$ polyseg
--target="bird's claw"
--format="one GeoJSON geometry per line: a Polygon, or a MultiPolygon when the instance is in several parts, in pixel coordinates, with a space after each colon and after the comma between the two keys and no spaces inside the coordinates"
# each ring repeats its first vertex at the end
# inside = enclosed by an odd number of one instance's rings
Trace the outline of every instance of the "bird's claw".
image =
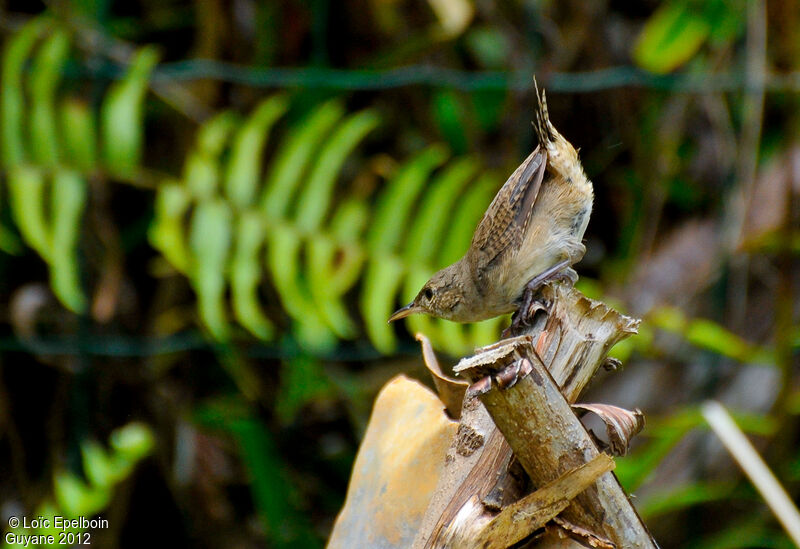
{"type": "Polygon", "coordinates": [[[533,319],[539,310],[549,311],[548,304],[534,297],[541,286],[551,281],[558,281],[573,287],[579,276],[569,265],[568,261],[563,261],[529,281],[523,292],[521,306],[513,315],[511,324],[501,334],[504,339],[519,334],[526,328],[530,326],[533,319]]]}
{"type": "Polygon", "coordinates": [[[549,304],[545,301],[538,298],[534,298],[535,290],[526,290],[523,298],[523,302],[519,309],[513,314],[511,323],[501,334],[504,339],[516,335],[520,335],[526,328],[531,326],[532,322],[538,311],[549,312],[549,304]]]}
{"type": "Polygon", "coordinates": [[[570,287],[574,287],[579,278],[577,272],[569,267],[554,275],[551,280],[561,282],[570,287]]]}

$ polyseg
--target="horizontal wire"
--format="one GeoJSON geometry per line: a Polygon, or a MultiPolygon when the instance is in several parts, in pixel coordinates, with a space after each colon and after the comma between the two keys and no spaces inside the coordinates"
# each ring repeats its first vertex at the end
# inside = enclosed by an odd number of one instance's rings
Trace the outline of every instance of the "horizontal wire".
{"type": "MultiPolygon", "coordinates": [[[[329,352],[316,352],[302,349],[297,342],[281,345],[273,345],[246,342],[229,344],[216,343],[203,338],[201,333],[188,333],[168,337],[152,338],[117,336],[106,336],[94,338],[83,336],[39,336],[32,338],[20,338],[8,337],[0,338],[0,352],[21,352],[39,355],[89,356],[119,358],[146,358],[193,351],[216,352],[224,352],[234,348],[246,357],[260,359],[290,359],[302,356],[313,356],[321,360],[347,362],[370,361],[388,357],[372,347],[349,345],[343,345],[329,352]]],[[[419,356],[419,346],[410,342],[399,345],[398,351],[390,356],[419,356]]]]}
{"type": "MultiPolygon", "coordinates": [[[[481,71],[469,71],[437,67],[430,65],[414,65],[391,69],[337,69],[313,67],[280,68],[270,67],[258,68],[211,60],[196,59],[159,64],[151,77],[154,82],[187,82],[201,80],[214,80],[254,87],[275,88],[289,87],[318,88],[353,91],[382,90],[413,86],[450,88],[465,91],[479,91],[530,90],[533,86],[533,72],[481,71]]],[[[755,87],[774,92],[800,92],[800,73],[774,74],[766,75],[762,83],[748,81],[743,73],[704,73],[659,75],[631,66],[618,66],[590,71],[576,72],[545,72],[537,76],[551,91],[565,93],[584,93],[626,87],[636,87],[680,92],[707,93],[741,91],[755,87]]],[[[69,65],[67,73],[73,76],[91,76],[118,79],[124,74],[126,66],[107,62],[101,65],[69,65]]]]}

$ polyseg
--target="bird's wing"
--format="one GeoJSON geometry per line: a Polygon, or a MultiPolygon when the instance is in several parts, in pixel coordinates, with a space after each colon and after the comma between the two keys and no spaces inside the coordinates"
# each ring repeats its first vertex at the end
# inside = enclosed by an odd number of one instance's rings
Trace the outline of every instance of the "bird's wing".
{"type": "Polygon", "coordinates": [[[474,267],[475,282],[480,286],[494,265],[501,263],[504,256],[519,247],[524,237],[528,223],[546,171],[547,154],[542,147],[538,147],[514,172],[498,192],[475,230],[469,254],[475,254],[471,263],[474,267]]]}

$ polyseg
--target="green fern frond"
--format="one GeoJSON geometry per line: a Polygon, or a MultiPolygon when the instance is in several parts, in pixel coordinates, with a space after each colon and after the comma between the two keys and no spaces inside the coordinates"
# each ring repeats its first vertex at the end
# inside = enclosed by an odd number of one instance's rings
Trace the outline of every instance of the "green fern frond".
{"type": "MultiPolygon", "coordinates": [[[[158,58],[155,51],[147,47],[135,55],[126,77],[111,86],[99,112],[92,112],[85,101],[72,97],[61,97],[61,75],[70,54],[70,32],[50,19],[38,18],[29,22],[11,39],[3,50],[0,89],[1,158],[8,185],[11,213],[22,238],[48,265],[52,290],[65,307],[79,314],[86,310],[87,300],[81,285],[78,252],[81,223],[88,198],[88,176],[102,172],[122,177],[133,177],[139,168],[143,146],[142,107],[150,72],[158,58]],[[30,61],[30,71],[24,70],[30,61]],[[102,134],[98,140],[98,126],[102,134]]],[[[20,248],[8,228],[0,227],[0,248],[11,254],[20,248]]]]}
{"type": "Polygon", "coordinates": [[[158,54],[154,47],[145,47],[138,51],[131,61],[130,67],[123,79],[115,83],[109,90],[102,104],[100,117],[103,160],[106,168],[111,174],[126,177],[134,175],[140,164],[143,147],[143,104],[149,77],[158,60],[158,54]]]}
{"type": "Polygon", "coordinates": [[[233,210],[221,197],[199,203],[192,216],[189,232],[189,249],[194,260],[189,275],[197,294],[200,313],[212,335],[219,340],[228,339],[228,324],[226,317],[224,300],[226,285],[227,263],[232,236],[233,210]]]}
{"type": "Polygon", "coordinates": [[[26,102],[23,90],[23,74],[25,65],[33,48],[43,32],[50,24],[46,19],[34,19],[22,28],[10,41],[3,51],[0,90],[2,97],[0,104],[2,108],[1,117],[3,162],[6,167],[18,165],[26,160],[26,149],[23,138],[25,127],[24,121],[26,116],[26,102]]]}
{"type": "Polygon", "coordinates": [[[226,166],[225,188],[226,194],[235,207],[241,210],[251,206],[258,190],[263,152],[271,126],[283,115],[288,107],[288,100],[282,94],[264,101],[240,129],[235,136],[231,148],[231,157],[226,166]]]}
{"type": "Polygon", "coordinates": [[[63,152],[65,163],[83,173],[89,173],[99,165],[98,154],[98,142],[96,121],[94,115],[85,101],[74,98],[67,98],[63,101],[60,111],[60,132],[63,136],[63,152]]]}
{"type": "MultiPolygon", "coordinates": [[[[355,337],[356,326],[337,299],[357,281],[360,252],[343,252],[340,245],[321,234],[306,248],[308,237],[327,221],[334,198],[334,187],[342,165],[364,136],[378,124],[377,116],[369,110],[342,119],[345,111],[338,102],[328,103],[312,113],[280,144],[266,174],[262,174],[263,150],[272,126],[288,108],[287,99],[280,94],[263,102],[250,117],[241,122],[232,114],[222,113],[201,128],[195,149],[188,156],[181,185],[165,184],[156,197],[156,218],[150,232],[151,241],[176,268],[188,275],[198,295],[201,319],[216,339],[229,338],[225,289],[230,285],[232,313],[239,324],[261,339],[271,339],[277,330],[259,302],[258,287],[265,273],[269,272],[284,310],[293,321],[299,338],[314,349],[330,348],[342,337],[355,337]],[[186,247],[183,226],[186,215],[192,216],[190,246],[186,247]],[[309,284],[312,278],[332,277],[335,283],[309,284]],[[219,211],[225,204],[231,217],[225,221],[219,211]],[[234,235],[228,243],[220,241],[228,234],[234,235]],[[210,207],[216,214],[207,219],[210,207]],[[306,263],[317,269],[304,269],[306,263]]],[[[334,212],[331,219],[341,234],[352,230],[343,228],[358,208],[348,205],[346,215],[334,212]]]]}
{"type": "Polygon", "coordinates": [[[57,121],[56,110],[56,92],[61,79],[61,73],[69,52],[69,36],[64,30],[56,29],[41,45],[38,54],[34,57],[29,81],[31,94],[30,115],[30,158],[33,163],[48,167],[52,167],[58,164],[60,155],[59,151],[60,147],[56,126],[57,121]]]}
{"type": "Polygon", "coordinates": [[[361,296],[361,309],[365,319],[367,332],[374,345],[383,352],[390,352],[396,345],[395,330],[385,322],[396,307],[397,296],[402,284],[403,277],[409,273],[406,263],[401,260],[400,242],[404,236],[402,229],[406,226],[414,204],[434,170],[442,165],[447,160],[448,152],[442,145],[433,145],[420,153],[397,171],[378,200],[374,219],[367,236],[367,246],[372,255],[365,277],[365,286],[361,296]]]}
{"type": "MultiPolygon", "coordinates": [[[[376,348],[389,354],[396,346],[396,328],[385,321],[403,298],[410,298],[434,270],[436,259],[458,257],[467,247],[474,228],[495,189],[493,175],[479,175],[479,161],[469,157],[449,160],[449,153],[443,145],[431,145],[400,166],[380,190],[373,209],[365,198],[340,192],[343,167],[369,133],[377,127],[380,118],[371,109],[347,115],[340,101],[333,100],[318,106],[290,128],[276,144],[275,153],[264,162],[265,144],[290,103],[284,95],[276,95],[264,101],[244,120],[225,112],[211,119],[199,131],[194,149],[188,154],[181,181],[165,181],[156,195],[156,215],[149,233],[151,242],[175,268],[187,276],[197,294],[200,318],[213,337],[224,341],[232,337],[229,324],[234,321],[258,338],[272,341],[277,335],[276,319],[266,311],[280,310],[289,318],[294,336],[309,350],[331,350],[341,340],[356,338],[363,330],[376,348]],[[267,304],[260,297],[260,285],[267,280],[280,302],[267,304]],[[348,305],[356,287],[361,323],[354,318],[348,305]]],[[[498,319],[468,326],[418,316],[408,320],[412,330],[426,332],[438,347],[456,354],[497,337],[498,319]]]]}

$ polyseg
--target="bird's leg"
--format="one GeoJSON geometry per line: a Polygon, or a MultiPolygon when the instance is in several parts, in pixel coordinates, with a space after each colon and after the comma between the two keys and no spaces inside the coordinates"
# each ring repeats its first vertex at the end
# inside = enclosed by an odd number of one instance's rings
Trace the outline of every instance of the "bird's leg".
{"type": "Polygon", "coordinates": [[[524,326],[528,326],[531,319],[531,307],[534,301],[534,297],[537,289],[545,283],[554,279],[559,279],[573,283],[577,280],[577,273],[569,267],[571,261],[567,259],[560,262],[536,276],[527,283],[523,291],[521,305],[512,317],[511,325],[503,332],[502,336],[507,337],[514,333],[519,334],[524,326]]]}
{"type": "MultiPolygon", "coordinates": [[[[564,260],[536,276],[527,283],[523,292],[522,306],[518,310],[518,317],[521,323],[528,324],[530,313],[530,309],[533,302],[536,290],[548,281],[555,279],[560,279],[566,276],[569,280],[573,280],[571,274],[576,272],[569,267],[570,260],[564,260]]],[[[576,279],[578,274],[575,274],[576,279]]]]}
{"type": "MultiPolygon", "coordinates": [[[[541,273],[529,281],[526,285],[525,291],[528,292],[535,290],[545,283],[559,277],[564,270],[570,266],[570,259],[565,259],[541,273]]],[[[565,275],[570,278],[571,278],[571,275],[565,275]]],[[[570,269],[573,273],[575,272],[570,269]]]]}

